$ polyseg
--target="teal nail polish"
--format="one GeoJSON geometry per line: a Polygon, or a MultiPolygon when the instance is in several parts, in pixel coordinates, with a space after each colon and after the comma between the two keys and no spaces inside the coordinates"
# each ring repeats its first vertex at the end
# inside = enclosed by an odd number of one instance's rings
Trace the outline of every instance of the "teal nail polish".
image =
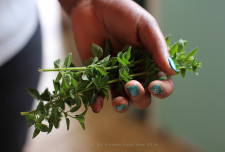
{"type": "Polygon", "coordinates": [[[122,111],[126,108],[126,104],[122,104],[124,105],[117,105],[115,106],[117,111],[122,111]]]}
{"type": "Polygon", "coordinates": [[[130,95],[134,97],[138,95],[140,93],[139,89],[137,85],[131,85],[133,86],[128,86],[127,89],[130,95]]]}
{"type": "Polygon", "coordinates": [[[162,93],[163,92],[163,88],[158,84],[155,85],[150,88],[154,94],[158,95],[162,93]]]}
{"type": "Polygon", "coordinates": [[[168,60],[171,67],[172,68],[177,72],[176,66],[174,62],[170,56],[168,59],[168,60]]]}

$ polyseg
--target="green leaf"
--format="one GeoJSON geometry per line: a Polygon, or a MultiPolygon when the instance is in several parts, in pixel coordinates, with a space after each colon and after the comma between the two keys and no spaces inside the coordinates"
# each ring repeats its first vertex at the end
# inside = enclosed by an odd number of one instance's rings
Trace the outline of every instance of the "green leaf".
{"type": "Polygon", "coordinates": [[[82,76],[82,80],[87,81],[89,81],[89,79],[85,72],[83,72],[82,76]]]}
{"type": "Polygon", "coordinates": [[[39,123],[36,123],[35,126],[35,128],[43,132],[48,132],[49,129],[47,125],[39,123]]]}
{"type": "Polygon", "coordinates": [[[69,92],[71,98],[74,99],[75,99],[74,92],[75,94],[75,90],[73,89],[72,88],[69,92]]]}
{"type": "Polygon", "coordinates": [[[197,53],[198,49],[199,48],[196,48],[190,52],[186,57],[186,59],[188,59],[192,57],[195,57],[193,56],[197,53]]]}
{"type": "Polygon", "coordinates": [[[106,51],[105,54],[106,56],[111,55],[113,51],[113,47],[109,39],[106,40],[105,51],[106,51]]]}
{"type": "Polygon", "coordinates": [[[177,53],[178,49],[178,43],[176,43],[171,47],[170,52],[171,57],[172,56],[176,53],[177,53]]]}
{"type": "Polygon", "coordinates": [[[59,72],[56,78],[55,82],[59,82],[60,81],[62,77],[62,73],[60,72],[59,72]]]}
{"type": "Polygon", "coordinates": [[[95,67],[97,71],[98,71],[103,75],[107,75],[107,73],[104,67],[105,66],[100,65],[95,67]]]}
{"type": "Polygon", "coordinates": [[[170,47],[170,34],[165,37],[165,38],[167,46],[170,47]]]}
{"type": "Polygon", "coordinates": [[[48,88],[46,88],[44,92],[40,95],[40,98],[45,101],[50,101],[51,99],[51,95],[49,91],[48,92],[48,88]]]}
{"type": "Polygon", "coordinates": [[[53,125],[56,127],[54,128],[59,128],[59,124],[61,120],[60,117],[61,117],[60,112],[59,112],[57,107],[53,107],[50,117],[50,122],[54,124],[53,125]]]}
{"type": "Polygon", "coordinates": [[[126,66],[126,62],[125,64],[124,61],[118,57],[117,56],[117,61],[121,64],[119,65],[126,66]]]}
{"type": "Polygon", "coordinates": [[[109,78],[109,76],[107,75],[103,77],[100,83],[100,86],[104,86],[108,84],[109,78]]]}
{"type": "Polygon", "coordinates": [[[90,105],[92,105],[95,101],[97,97],[97,94],[95,93],[93,93],[93,95],[89,104],[90,105]]]}
{"type": "Polygon", "coordinates": [[[125,55],[126,57],[127,52],[126,52],[122,55],[122,59],[123,61],[126,65],[129,64],[131,63],[126,59],[125,55]]]}
{"type": "Polygon", "coordinates": [[[127,82],[132,79],[129,74],[128,71],[128,69],[126,68],[120,68],[119,71],[119,77],[126,82],[127,82]]]}
{"type": "Polygon", "coordinates": [[[117,61],[117,57],[112,57],[110,60],[110,66],[112,66],[116,65],[117,61]]]}
{"type": "Polygon", "coordinates": [[[52,131],[53,125],[52,123],[49,123],[49,127],[47,128],[49,128],[47,132],[48,134],[52,131]]]}
{"type": "Polygon", "coordinates": [[[178,51],[182,51],[186,46],[188,42],[186,40],[180,39],[178,42],[178,51]]]}
{"type": "Polygon", "coordinates": [[[44,120],[45,116],[46,115],[40,114],[38,120],[37,118],[37,123],[40,123],[44,120]]]}
{"type": "Polygon", "coordinates": [[[53,80],[54,89],[54,91],[55,89],[54,94],[57,94],[60,89],[60,83],[53,80]]]}
{"type": "Polygon", "coordinates": [[[72,77],[71,76],[72,84],[76,89],[78,87],[78,83],[77,80],[76,80],[72,77]]]}
{"type": "Polygon", "coordinates": [[[84,126],[85,118],[83,115],[76,115],[76,118],[79,122],[84,130],[85,130],[85,124],[84,126]]]}
{"type": "Polygon", "coordinates": [[[98,57],[94,57],[92,65],[99,61],[98,57]]]}
{"type": "Polygon", "coordinates": [[[66,118],[67,130],[69,130],[70,123],[70,119],[68,118],[66,118]]]}
{"type": "Polygon", "coordinates": [[[35,124],[35,121],[36,117],[34,115],[28,114],[26,116],[27,123],[28,121],[28,126],[31,126],[35,124]]]}
{"type": "Polygon", "coordinates": [[[69,53],[64,62],[64,64],[67,68],[70,67],[71,63],[72,53],[69,53]]]}
{"type": "Polygon", "coordinates": [[[181,70],[181,74],[183,79],[185,78],[186,69],[179,69],[181,70]]]}
{"type": "Polygon", "coordinates": [[[71,78],[70,74],[65,74],[63,78],[63,81],[64,79],[68,86],[72,85],[71,84],[71,78]]]}
{"type": "Polygon", "coordinates": [[[43,101],[40,101],[37,107],[37,111],[41,113],[44,113],[44,105],[43,101]]]}
{"type": "Polygon", "coordinates": [[[39,90],[37,90],[33,88],[28,88],[28,91],[31,96],[36,99],[40,99],[40,95],[38,91],[39,90]]]}
{"type": "Polygon", "coordinates": [[[94,81],[95,86],[99,86],[100,80],[99,79],[101,78],[92,78],[93,83],[94,81]]]}
{"type": "Polygon", "coordinates": [[[81,105],[81,99],[79,97],[75,97],[74,99],[76,103],[76,107],[75,105],[74,107],[70,109],[70,112],[75,112],[80,109],[81,105]]]}
{"type": "Polygon", "coordinates": [[[110,86],[109,85],[105,85],[104,88],[106,90],[110,90],[110,86]]]}
{"type": "Polygon", "coordinates": [[[60,68],[63,64],[62,60],[60,59],[56,59],[58,60],[54,61],[54,67],[56,68],[60,68]]]}
{"type": "Polygon", "coordinates": [[[107,56],[99,62],[97,63],[100,64],[104,64],[109,61],[110,57],[110,55],[107,56]]]}
{"type": "Polygon", "coordinates": [[[108,92],[105,88],[101,90],[107,99],[107,101],[109,97],[108,92]]]}
{"type": "Polygon", "coordinates": [[[84,66],[88,66],[92,64],[94,60],[92,57],[90,58],[84,62],[84,66]]]}
{"type": "Polygon", "coordinates": [[[103,55],[103,51],[101,47],[95,44],[92,44],[91,50],[94,56],[94,57],[101,58],[103,55]]]}
{"type": "Polygon", "coordinates": [[[32,136],[33,140],[40,132],[40,130],[39,129],[35,129],[33,133],[33,138],[32,136]]]}
{"type": "Polygon", "coordinates": [[[129,46],[126,53],[124,53],[125,58],[128,62],[131,56],[131,48],[133,47],[129,46]]]}

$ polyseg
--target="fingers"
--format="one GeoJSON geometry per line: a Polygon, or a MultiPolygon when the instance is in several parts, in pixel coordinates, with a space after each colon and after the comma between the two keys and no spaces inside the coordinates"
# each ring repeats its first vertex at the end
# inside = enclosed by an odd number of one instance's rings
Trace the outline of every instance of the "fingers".
{"type": "Polygon", "coordinates": [[[98,97],[97,95],[97,97],[94,103],[93,103],[91,107],[93,112],[98,113],[100,112],[103,107],[104,98],[103,97],[99,95],[98,97]]]}
{"type": "Polygon", "coordinates": [[[150,83],[148,87],[149,92],[153,95],[157,97],[162,99],[167,97],[172,93],[174,89],[174,85],[173,81],[171,77],[167,78],[169,79],[163,81],[159,80],[156,80],[150,83]]]}
{"type": "Polygon", "coordinates": [[[140,17],[137,30],[138,36],[141,42],[144,46],[149,51],[158,67],[164,72],[169,75],[175,75],[176,73],[176,68],[171,58],[168,57],[170,57],[168,49],[166,44],[165,39],[162,33],[156,20],[150,14],[146,12],[140,17]]]}
{"type": "MultiPolygon", "coordinates": [[[[122,113],[123,112],[127,111],[129,107],[129,103],[128,99],[129,98],[132,104],[138,109],[144,109],[148,107],[151,103],[151,94],[157,97],[162,99],[167,97],[173,92],[174,88],[173,80],[172,80],[170,76],[168,79],[163,81],[159,80],[152,81],[149,85],[147,90],[144,89],[141,83],[135,80],[132,80],[130,81],[124,86],[126,94],[127,94],[128,98],[127,98],[120,96],[116,95],[117,97],[113,99],[112,105],[115,111],[122,113]]],[[[115,92],[114,95],[115,96],[115,92]]]]}
{"type": "Polygon", "coordinates": [[[136,107],[138,109],[144,109],[148,107],[150,105],[151,101],[150,94],[146,91],[145,90],[141,84],[137,81],[136,80],[132,80],[125,84],[125,90],[131,101],[135,108],[136,107]]]}

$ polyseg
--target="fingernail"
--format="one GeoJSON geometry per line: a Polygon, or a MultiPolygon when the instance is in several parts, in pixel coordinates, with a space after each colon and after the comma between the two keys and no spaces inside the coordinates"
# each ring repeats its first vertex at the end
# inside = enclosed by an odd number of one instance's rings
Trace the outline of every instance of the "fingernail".
{"type": "Polygon", "coordinates": [[[168,60],[171,67],[171,68],[177,72],[176,66],[174,62],[170,56],[168,59],[168,60]]]}
{"type": "Polygon", "coordinates": [[[161,85],[157,84],[155,85],[150,88],[154,94],[158,95],[162,93],[163,91],[163,87],[162,89],[161,85]]]}
{"type": "Polygon", "coordinates": [[[126,104],[122,104],[124,105],[115,105],[117,111],[122,111],[126,108],[126,104]]]}
{"type": "Polygon", "coordinates": [[[134,97],[138,95],[140,93],[139,89],[137,85],[131,85],[133,86],[128,86],[127,89],[130,95],[134,97]]]}

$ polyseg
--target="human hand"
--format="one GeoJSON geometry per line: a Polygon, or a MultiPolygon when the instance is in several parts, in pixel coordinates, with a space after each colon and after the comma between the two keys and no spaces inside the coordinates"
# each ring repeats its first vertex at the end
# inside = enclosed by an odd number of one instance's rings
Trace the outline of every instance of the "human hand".
{"type": "MultiPolygon", "coordinates": [[[[134,2],[130,0],[60,0],[62,5],[71,18],[71,21],[77,48],[79,52],[82,61],[84,61],[92,55],[90,50],[92,42],[104,47],[106,38],[110,40],[115,50],[119,50],[128,44],[141,48],[145,48],[149,51],[160,70],[169,75],[173,75],[176,73],[173,68],[171,68],[169,60],[169,54],[165,40],[163,35],[155,19],[146,11],[134,2]]],[[[147,90],[144,89],[140,82],[133,80],[129,81],[125,86],[126,93],[122,93],[112,92],[113,100],[113,108],[118,112],[125,112],[129,106],[128,97],[134,106],[139,109],[143,109],[149,106],[151,102],[151,94],[160,98],[164,98],[170,95],[173,90],[173,81],[169,76],[168,80],[163,81],[157,80],[150,83],[147,90]]],[[[93,112],[99,112],[103,106],[103,96],[98,96],[95,102],[92,106],[93,112]]],[[[161,75],[164,73],[158,73],[161,75]]]]}

